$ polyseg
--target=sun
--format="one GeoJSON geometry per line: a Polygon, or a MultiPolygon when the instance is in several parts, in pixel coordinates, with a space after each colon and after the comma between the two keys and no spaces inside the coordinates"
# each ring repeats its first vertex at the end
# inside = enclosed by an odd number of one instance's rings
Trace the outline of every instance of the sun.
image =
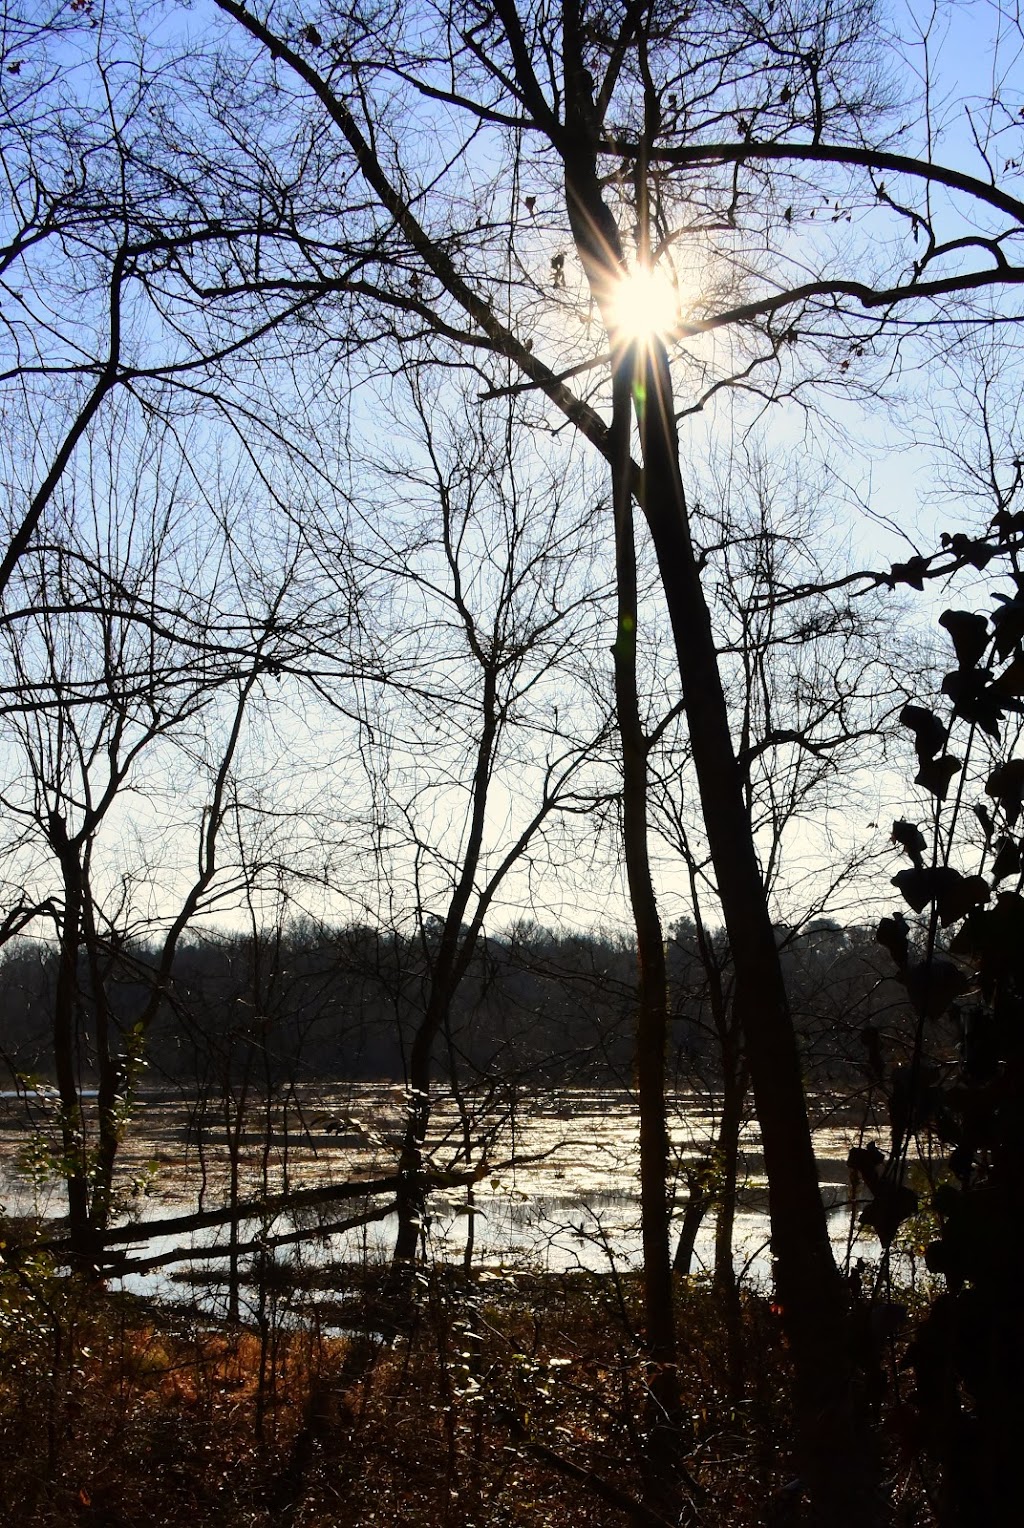
{"type": "Polygon", "coordinates": [[[623,274],[611,292],[608,305],[608,324],[611,335],[628,343],[641,343],[667,337],[679,323],[679,299],[671,280],[663,270],[646,266],[638,266],[623,274]]]}

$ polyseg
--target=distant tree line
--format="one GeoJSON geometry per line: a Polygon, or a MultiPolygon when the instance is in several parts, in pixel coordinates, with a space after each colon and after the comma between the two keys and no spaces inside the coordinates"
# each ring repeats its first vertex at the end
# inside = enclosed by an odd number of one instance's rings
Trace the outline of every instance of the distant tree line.
{"type": "MultiPolygon", "coordinates": [[[[215,1076],[227,1080],[259,1053],[261,1075],[281,1081],[403,1080],[430,973],[430,938],[356,924],[328,929],[299,923],[269,935],[226,933],[192,937],[179,946],[161,1008],[147,1036],[141,1085],[190,1084],[215,1076]]],[[[631,1085],[637,958],[631,938],[587,932],[565,934],[524,922],[480,942],[452,1006],[446,1046],[439,1047],[435,1065],[439,1078],[456,1067],[465,1081],[510,1080],[520,1087],[631,1085]]],[[[821,920],[805,929],[777,928],[809,1086],[857,1091],[880,1068],[882,1052],[897,1054],[907,1022],[904,995],[884,970],[873,929],[821,920]]],[[[59,961],[54,946],[26,938],[7,947],[0,967],[4,1012],[4,1060],[11,1083],[27,1076],[48,1080],[52,1069],[52,1011],[59,961]]],[[[678,1090],[717,1089],[723,1060],[709,1009],[708,982],[692,923],[676,923],[666,948],[671,1000],[670,1076],[678,1090]]],[[[149,996],[157,951],[142,943],[118,950],[104,991],[125,1055],[132,1052],[131,1028],[149,996]]],[[[83,955],[78,982],[79,1003],[87,1010],[94,1000],[89,967],[83,955]]],[[[714,936],[728,981],[728,954],[723,934],[714,936]]]]}

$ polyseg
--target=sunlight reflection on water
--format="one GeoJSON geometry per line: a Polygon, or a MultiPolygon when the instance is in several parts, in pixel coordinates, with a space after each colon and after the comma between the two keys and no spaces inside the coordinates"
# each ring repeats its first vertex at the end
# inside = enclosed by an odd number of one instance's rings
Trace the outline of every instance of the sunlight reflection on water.
{"type": "MultiPolygon", "coordinates": [[[[566,1091],[519,1102],[504,1118],[489,1116],[469,1124],[473,1161],[487,1160],[488,1171],[474,1189],[472,1211],[462,1190],[433,1194],[423,1235],[428,1254],[444,1262],[462,1261],[472,1214],[475,1264],[513,1269],[633,1271],[641,1260],[636,1107],[626,1092],[566,1091]]],[[[402,1089],[393,1086],[350,1085],[311,1089],[263,1135],[256,1109],[245,1139],[240,1198],[275,1191],[393,1173],[404,1108],[402,1089]]],[[[128,1200],[129,1218],[144,1221],[196,1209],[202,1174],[207,1208],[226,1199],[224,1127],[208,1129],[204,1140],[191,1128],[189,1102],[155,1094],[143,1098],[119,1165],[124,1182],[152,1173],[147,1193],[128,1200]]],[[[748,1123],[742,1136],[743,1170],[734,1238],[735,1265],[747,1280],[766,1288],[771,1278],[765,1179],[756,1128],[748,1123]]],[[[0,1196],[9,1214],[51,1217],[63,1213],[63,1193],[50,1181],[27,1182],[14,1169],[14,1157],[28,1139],[23,1120],[10,1111],[0,1136],[0,1196]]],[[[814,1136],[836,1257],[846,1261],[852,1234],[845,1156],[858,1131],[834,1126],[814,1136]]],[[[299,1259],[306,1268],[337,1262],[386,1261],[394,1244],[397,1220],[391,1215],[366,1227],[281,1250],[279,1260],[299,1259]]],[[[682,1164],[705,1155],[718,1122],[713,1104],[703,1098],[681,1100],[672,1129],[673,1150],[682,1164]]],[[[434,1109],[430,1146],[434,1166],[459,1170],[466,1165],[464,1126],[452,1105],[442,1101],[434,1109]]],[[[217,1227],[183,1237],[154,1237],[130,1249],[138,1260],[189,1245],[198,1253],[227,1245],[227,1228],[217,1227]]],[[[181,1300],[194,1286],[171,1279],[172,1267],[124,1277],[125,1290],[181,1300]]],[[[692,1272],[709,1271],[714,1261],[714,1218],[707,1216],[696,1238],[692,1272]]],[[[240,1225],[239,1240],[286,1234],[296,1227],[291,1215],[282,1214],[267,1222],[240,1225]]],[[[872,1256],[878,1246],[860,1237],[853,1256],[872,1256]]]]}

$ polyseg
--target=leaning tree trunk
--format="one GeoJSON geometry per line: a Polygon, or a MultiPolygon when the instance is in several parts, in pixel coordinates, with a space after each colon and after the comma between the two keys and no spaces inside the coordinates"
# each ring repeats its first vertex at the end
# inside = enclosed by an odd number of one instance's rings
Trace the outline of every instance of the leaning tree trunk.
{"type": "Polygon", "coordinates": [[[744,799],[741,773],[733,746],[711,622],[692,545],[680,473],[670,379],[664,349],[653,346],[645,368],[641,418],[646,510],[673,630],[701,804],[735,968],[734,1018],[743,1036],[761,1131],[768,1181],[777,1292],[795,1364],[797,1416],[803,1468],[819,1519],[835,1525],[855,1522],[860,1527],[880,1520],[880,1497],[870,1438],[858,1401],[845,1290],[832,1256],[802,1087],[800,1061],[779,958],[744,799]]]}
{"type": "Polygon", "coordinates": [[[616,704],[622,752],[623,782],[623,843],[628,885],[637,938],[639,970],[639,1005],[636,1041],[636,1069],[639,1100],[640,1160],[644,1311],[647,1349],[651,1364],[650,1391],[663,1425],[675,1426],[679,1408],[672,1270],[669,1246],[670,1220],[668,1197],[669,1140],[665,1104],[665,1057],[668,1025],[667,974],[663,934],[652,881],[648,847],[648,747],[639,712],[636,670],[638,603],[632,505],[628,476],[631,403],[628,378],[617,377],[613,429],[617,445],[614,496],[618,616],[614,653],[616,704]]]}

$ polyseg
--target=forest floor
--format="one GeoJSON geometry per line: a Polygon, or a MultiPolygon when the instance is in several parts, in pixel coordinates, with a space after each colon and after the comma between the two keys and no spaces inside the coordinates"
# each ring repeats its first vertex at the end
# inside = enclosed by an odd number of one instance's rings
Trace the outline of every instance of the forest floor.
{"type": "MultiPolygon", "coordinates": [[[[13,1526],[82,1524],[84,1528],[237,1528],[372,1528],[483,1528],[677,1523],[784,1528],[801,1520],[792,1460],[786,1352],[777,1315],[767,1299],[746,1295],[729,1307],[705,1283],[679,1282],[680,1410],[674,1429],[660,1428],[639,1336],[638,1289],[631,1280],[590,1274],[506,1275],[495,1269],[470,1279],[449,1268],[423,1271],[397,1299],[381,1269],[334,1269],[335,1288],[344,1289],[345,1334],[327,1318],[290,1325],[286,1291],[265,1288],[255,1329],[141,1302],[58,1274],[8,1248],[0,1265],[0,1520],[13,1526]],[[665,1465],[664,1439],[671,1431],[676,1466],[665,1465]],[[669,1517],[665,1505],[669,1473],[677,1480],[669,1517]]],[[[905,1493],[906,1523],[930,1521],[905,1493]]]]}

